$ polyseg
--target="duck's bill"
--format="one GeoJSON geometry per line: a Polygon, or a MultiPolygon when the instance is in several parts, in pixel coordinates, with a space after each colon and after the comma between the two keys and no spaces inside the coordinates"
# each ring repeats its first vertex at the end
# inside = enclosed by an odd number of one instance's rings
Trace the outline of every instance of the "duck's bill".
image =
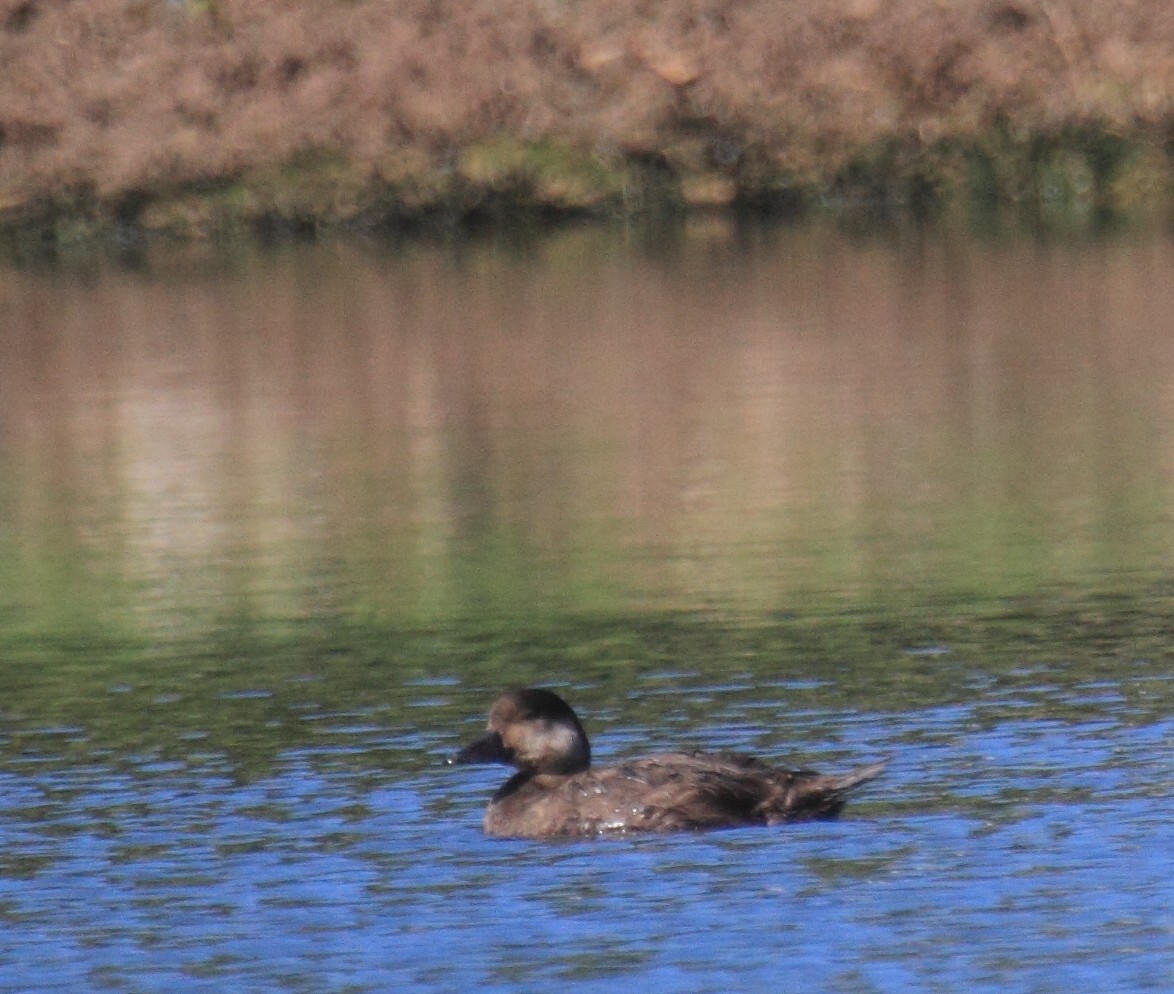
{"type": "Polygon", "coordinates": [[[498,732],[486,732],[486,733],[449,758],[448,764],[496,763],[509,763],[511,758],[498,732]]]}

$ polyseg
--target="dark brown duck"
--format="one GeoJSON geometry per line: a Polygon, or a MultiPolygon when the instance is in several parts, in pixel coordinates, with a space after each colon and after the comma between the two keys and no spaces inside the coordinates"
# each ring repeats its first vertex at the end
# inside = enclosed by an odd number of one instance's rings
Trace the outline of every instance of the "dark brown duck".
{"type": "Polygon", "coordinates": [[[750,756],[723,753],[664,753],[591,770],[589,741],[576,714],[561,697],[545,689],[507,691],[492,704],[485,734],[448,760],[452,763],[501,762],[519,770],[494,795],[485,813],[484,830],[492,836],[539,838],[576,837],[635,832],[696,830],[833,818],[839,813],[852,789],[880,775],[885,763],[864,766],[841,776],[775,769],[750,756]]]}

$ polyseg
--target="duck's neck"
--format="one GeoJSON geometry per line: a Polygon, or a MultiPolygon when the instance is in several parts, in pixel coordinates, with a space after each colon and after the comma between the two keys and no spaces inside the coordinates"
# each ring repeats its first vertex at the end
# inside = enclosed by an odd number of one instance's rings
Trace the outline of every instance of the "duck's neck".
{"type": "Polygon", "coordinates": [[[535,777],[536,771],[532,769],[522,769],[510,777],[495,793],[491,799],[491,803],[496,803],[513,794],[535,777]]]}
{"type": "Polygon", "coordinates": [[[518,771],[505,782],[493,795],[491,803],[497,803],[515,794],[528,785],[533,784],[539,789],[548,789],[566,780],[571,774],[539,771],[532,768],[526,768],[518,771]]]}

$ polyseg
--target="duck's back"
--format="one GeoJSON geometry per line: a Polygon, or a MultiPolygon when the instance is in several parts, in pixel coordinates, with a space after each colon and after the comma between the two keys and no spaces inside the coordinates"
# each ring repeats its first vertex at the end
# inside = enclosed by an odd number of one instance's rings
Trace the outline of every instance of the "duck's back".
{"type": "Polygon", "coordinates": [[[608,833],[694,830],[834,817],[843,806],[848,790],[878,774],[883,766],[866,767],[844,776],[821,775],[808,771],[776,770],[751,757],[733,754],[665,753],[564,777],[545,775],[516,777],[498,793],[485,815],[485,829],[489,834],[520,837],[587,836],[608,833]]]}

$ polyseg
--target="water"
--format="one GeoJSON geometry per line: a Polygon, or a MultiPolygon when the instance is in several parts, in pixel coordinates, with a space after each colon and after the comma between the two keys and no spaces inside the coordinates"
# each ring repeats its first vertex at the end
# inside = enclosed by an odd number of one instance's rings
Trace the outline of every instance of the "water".
{"type": "Polygon", "coordinates": [[[747,232],[715,225],[646,241],[588,228],[525,242],[428,247],[315,246],[227,258],[157,257],[140,264],[8,268],[0,285],[0,991],[153,991],[612,990],[620,983],[645,991],[1160,991],[1174,988],[1174,830],[1169,827],[1174,731],[1169,430],[1174,366],[1170,240],[1144,233],[1084,244],[976,240],[948,233],[860,239],[823,229],[747,232]],[[476,733],[498,688],[539,682],[560,688],[583,715],[600,763],[658,748],[736,749],[834,771],[887,755],[891,768],[856,797],[839,823],[549,845],[485,839],[479,817],[503,769],[444,767],[443,757],[476,733]]]}
{"type": "MultiPolygon", "coordinates": [[[[390,743],[383,730],[357,734],[349,748],[289,749],[271,775],[242,784],[223,763],[195,770],[159,763],[57,772],[17,767],[0,781],[5,806],[0,977],[13,990],[441,990],[474,986],[503,991],[539,989],[556,982],[577,990],[604,990],[620,976],[648,990],[796,989],[1163,990],[1170,984],[1172,832],[1168,815],[1170,720],[1141,728],[1103,717],[1074,725],[1031,718],[992,725],[973,707],[950,707],[901,718],[821,715],[810,724],[836,737],[836,754],[894,753],[894,767],[842,822],[691,836],[548,844],[486,840],[478,829],[480,807],[497,773],[405,768],[394,754],[412,746],[439,755],[437,737],[390,743]],[[355,749],[388,759],[385,770],[354,770],[346,754],[355,749]]],[[[720,725],[762,723],[748,710],[723,713],[720,725]]]]}

